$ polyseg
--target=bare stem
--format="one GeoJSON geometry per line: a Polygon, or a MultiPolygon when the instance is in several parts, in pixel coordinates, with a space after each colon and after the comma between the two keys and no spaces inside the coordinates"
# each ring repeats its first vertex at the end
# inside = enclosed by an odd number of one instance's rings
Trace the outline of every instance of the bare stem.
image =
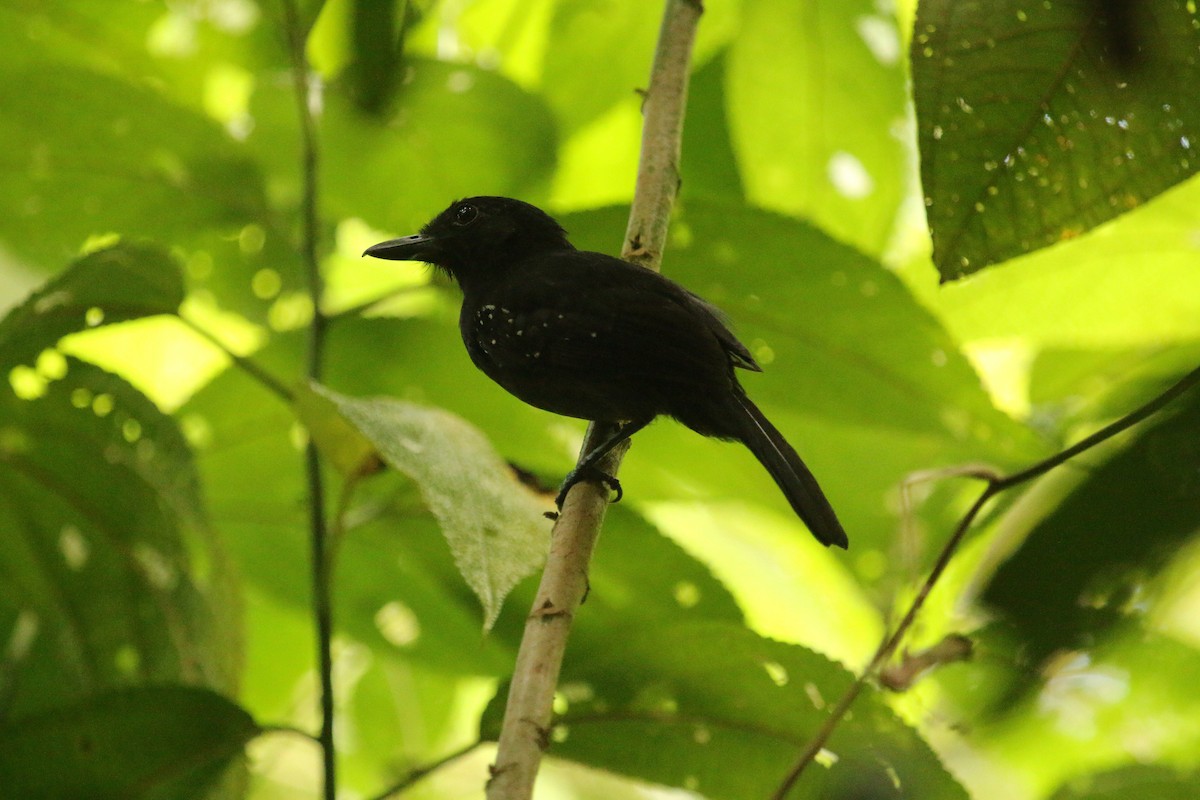
{"type": "MultiPolygon", "coordinates": [[[[553,698],[573,618],[587,591],[587,574],[607,505],[607,489],[590,482],[581,482],[570,491],[554,530],[550,550],[531,614],[528,618],[513,674],[495,762],[487,789],[488,800],[527,800],[531,797],[542,754],[549,742],[553,698]]],[[[692,46],[702,8],[698,0],[667,0],[645,103],[641,154],[634,199],[622,257],[652,269],[659,269],[672,205],[679,184],[678,167],[692,46]]],[[[606,473],[615,476],[626,445],[616,449],[597,466],[606,473]]],[[[580,454],[588,453],[603,437],[602,426],[591,425],[580,454]]]]}
{"type": "Polygon", "coordinates": [[[481,741],[476,740],[434,762],[416,767],[410,770],[404,777],[377,796],[372,800],[387,800],[398,795],[428,775],[454,761],[467,755],[480,746],[481,741]]]}
{"type": "Polygon", "coordinates": [[[960,521],[940,552],[930,573],[895,630],[880,646],[860,675],[838,701],[821,727],[805,747],[774,794],[771,800],[783,800],[807,767],[825,745],[869,680],[873,679],[892,655],[907,632],[971,526],[989,499],[1012,487],[1031,481],[1072,458],[1126,430],[1157,412],[1200,382],[1200,367],[1190,372],[1165,391],[1139,408],[1056,454],[1008,476],[988,475],[985,471],[973,470],[969,475],[985,480],[984,489],[960,521]]]}
{"type": "MultiPolygon", "coordinates": [[[[306,267],[312,312],[309,334],[306,374],[311,381],[321,378],[326,322],[321,309],[324,289],[318,256],[319,239],[318,184],[319,155],[315,123],[310,105],[312,89],[305,51],[307,33],[294,0],[282,0],[282,4],[301,140],[301,167],[303,180],[301,254],[306,267]]],[[[318,738],[321,747],[323,766],[323,797],[328,800],[336,799],[336,755],[334,737],[334,700],[331,645],[332,635],[331,566],[327,552],[328,538],[323,481],[319,454],[311,437],[305,449],[305,470],[308,489],[310,534],[310,556],[312,563],[312,601],[317,643],[320,684],[321,727],[318,738]]]]}
{"type": "Polygon", "coordinates": [[[227,346],[213,333],[186,315],[180,313],[176,316],[184,324],[194,332],[222,352],[230,361],[262,386],[285,402],[290,404],[294,398],[293,392],[280,381],[251,359],[234,352],[227,346]]]}

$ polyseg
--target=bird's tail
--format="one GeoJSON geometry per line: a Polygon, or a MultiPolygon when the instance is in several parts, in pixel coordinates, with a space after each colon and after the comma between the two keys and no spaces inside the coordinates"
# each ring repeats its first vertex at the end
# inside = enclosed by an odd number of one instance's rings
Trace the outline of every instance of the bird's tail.
{"type": "Polygon", "coordinates": [[[825,545],[836,545],[845,549],[848,545],[848,538],[832,507],[812,474],[791,446],[748,397],[743,392],[735,392],[736,401],[740,409],[738,438],[746,445],[771,475],[797,514],[817,539],[825,545]]]}

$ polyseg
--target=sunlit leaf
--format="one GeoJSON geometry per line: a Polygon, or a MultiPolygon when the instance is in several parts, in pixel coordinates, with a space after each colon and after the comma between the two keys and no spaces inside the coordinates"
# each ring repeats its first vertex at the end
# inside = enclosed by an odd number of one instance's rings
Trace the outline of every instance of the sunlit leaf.
{"type": "MultiPolygon", "coordinates": [[[[358,484],[347,530],[338,541],[333,589],[340,611],[336,620],[340,631],[385,653],[457,674],[497,674],[511,667],[511,658],[494,636],[481,637],[479,603],[459,576],[433,517],[426,511],[411,482],[385,472],[358,484]],[[411,623],[403,631],[395,624],[404,617],[411,623]]],[[[310,614],[311,566],[308,562],[310,537],[300,430],[292,410],[240,371],[228,371],[198,393],[178,413],[197,440],[197,464],[204,482],[211,518],[235,556],[243,579],[253,591],[303,620],[310,614]]],[[[270,346],[256,354],[256,361],[279,376],[299,368],[305,351],[302,335],[276,337],[270,346]]],[[[330,351],[342,353],[334,364],[365,377],[380,373],[378,356],[370,348],[346,349],[334,342],[330,351]]]]}
{"type": "Polygon", "coordinates": [[[381,467],[379,454],[373,445],[340,414],[333,402],[309,386],[302,386],[296,391],[295,404],[298,416],[306,426],[322,454],[344,476],[353,478],[376,471],[381,467]]]}
{"type": "Polygon", "coordinates": [[[120,690],[0,726],[0,786],[13,798],[88,798],[92,800],[162,800],[207,797],[205,792],[261,730],[245,711],[222,696],[206,690],[169,685],[120,690]]]}
{"type": "Polygon", "coordinates": [[[729,127],[748,196],[757,206],[807,218],[837,237],[873,254],[880,253],[890,234],[905,181],[905,147],[887,131],[903,124],[905,97],[899,33],[894,19],[871,0],[826,0],[802,3],[791,0],[750,0],[744,3],[741,28],[729,51],[726,73],[729,127]]]}
{"type": "Polygon", "coordinates": [[[1154,348],[1200,339],[1200,270],[1196,270],[1195,209],[1200,201],[1200,182],[1193,179],[1080,238],[1032,253],[999,270],[985,270],[966,280],[946,285],[928,298],[949,329],[959,340],[1013,339],[1036,346],[1079,348],[1154,348]]]}
{"type": "Polygon", "coordinates": [[[1200,140],[1200,117],[1188,89],[1200,80],[1200,65],[1195,56],[1200,37],[1195,5],[1177,0],[1151,0],[1134,4],[1110,4],[1067,0],[1045,3],[1010,0],[966,5],[948,0],[926,0],[919,5],[912,50],[914,93],[919,129],[922,174],[936,261],[943,280],[950,280],[1027,251],[1073,237],[1140,204],[1194,173],[1200,163],[1192,149],[1200,140]],[[1113,40],[1131,41],[1132,50],[1122,55],[1113,40]],[[1124,19],[1104,9],[1129,8],[1124,19]]]}
{"type": "Polygon", "coordinates": [[[65,335],[97,326],[149,316],[174,313],[182,301],[184,289],[180,266],[161,248],[149,245],[122,243],[87,255],[75,261],[67,270],[48,282],[0,321],[0,366],[30,365],[42,351],[53,346],[65,335]]]}

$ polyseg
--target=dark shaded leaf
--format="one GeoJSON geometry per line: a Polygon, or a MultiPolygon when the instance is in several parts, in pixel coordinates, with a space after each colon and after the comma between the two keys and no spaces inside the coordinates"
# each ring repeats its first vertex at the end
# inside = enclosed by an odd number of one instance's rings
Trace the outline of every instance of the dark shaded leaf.
{"type": "Polygon", "coordinates": [[[231,691],[236,686],[241,647],[235,583],[222,550],[209,531],[190,451],[175,423],[120,378],[70,358],[61,377],[48,381],[41,396],[28,400],[0,390],[0,530],[0,613],[2,629],[22,631],[0,675],[2,702],[11,713],[26,713],[85,696],[103,687],[150,681],[181,681],[231,691]]]}
{"type": "Polygon", "coordinates": [[[1069,491],[1054,509],[1037,521],[1018,552],[1000,567],[983,595],[983,600],[1003,614],[1015,627],[1034,661],[1058,648],[1076,648],[1102,634],[1129,613],[1128,604],[1182,545],[1200,533],[1200,396],[1194,392],[1138,431],[1136,440],[1103,462],[1095,450],[1060,468],[1069,491]]]}
{"type": "MultiPolygon", "coordinates": [[[[767,797],[777,787],[803,747],[825,719],[829,707],[854,679],[842,667],[804,648],[760,638],[746,629],[722,623],[686,623],[637,630],[610,642],[609,652],[580,659],[568,654],[560,692],[566,704],[551,735],[551,754],[716,798],[767,797]]],[[[790,797],[853,798],[966,798],[965,793],[915,731],[907,727],[868,689],[832,738],[820,763],[812,764],[790,797]]],[[[495,736],[502,711],[503,691],[489,707],[482,724],[485,736],[495,736]]]]}
{"type": "Polygon", "coordinates": [[[1072,781],[1055,792],[1050,800],[1160,800],[1191,800],[1200,795],[1200,776],[1169,767],[1156,765],[1133,765],[1072,781]]]}
{"type": "Polygon", "coordinates": [[[212,691],[176,686],[155,686],[96,695],[83,702],[0,726],[0,782],[7,796],[29,800],[64,800],[71,797],[92,800],[163,800],[197,798],[214,783],[260,729],[244,710],[212,691]]]}
{"type": "Polygon", "coordinates": [[[1038,3],[1019,0],[966,4],[945,0],[925,0],[919,4],[912,49],[914,93],[919,129],[922,175],[936,262],[944,282],[994,263],[1077,235],[1146,201],[1193,174],[1200,164],[1192,148],[1200,139],[1200,115],[1188,89],[1200,82],[1200,30],[1194,5],[1180,0],[1149,0],[1136,4],[1137,59],[1131,62],[1115,53],[1104,4],[1083,0],[1038,3]]]}

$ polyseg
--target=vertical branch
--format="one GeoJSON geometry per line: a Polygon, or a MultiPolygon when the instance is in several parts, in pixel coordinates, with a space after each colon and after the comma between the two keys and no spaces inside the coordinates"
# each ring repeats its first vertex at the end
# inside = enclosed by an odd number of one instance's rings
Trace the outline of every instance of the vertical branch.
{"type": "MultiPolygon", "coordinates": [[[[543,753],[548,744],[552,720],[552,703],[573,618],[587,591],[588,568],[607,506],[607,489],[582,481],[570,491],[554,530],[550,551],[531,613],[528,618],[512,678],[494,766],[487,790],[488,800],[529,800],[543,753]]],[[[667,0],[644,107],[643,135],[635,195],[622,254],[626,259],[657,270],[661,261],[671,209],[679,184],[678,166],[692,47],[696,27],[703,9],[699,0],[667,0]]],[[[597,466],[606,473],[615,476],[627,444],[617,448],[597,466]]],[[[602,441],[604,432],[594,425],[590,426],[580,456],[602,441]]]]}
{"type": "MultiPolygon", "coordinates": [[[[305,49],[307,34],[294,0],[282,0],[289,55],[301,135],[301,165],[303,184],[301,231],[301,255],[305,264],[312,309],[308,343],[306,373],[310,380],[319,380],[321,376],[326,325],[327,321],[322,311],[323,284],[318,257],[319,238],[317,201],[319,154],[311,104],[313,87],[310,81],[305,49]]],[[[327,800],[336,800],[336,755],[334,743],[334,697],[332,675],[332,610],[330,594],[330,566],[324,490],[320,459],[311,437],[305,449],[305,467],[308,490],[310,535],[310,556],[312,563],[312,600],[316,634],[320,683],[321,727],[318,739],[321,747],[323,764],[323,797],[327,800]]]]}

